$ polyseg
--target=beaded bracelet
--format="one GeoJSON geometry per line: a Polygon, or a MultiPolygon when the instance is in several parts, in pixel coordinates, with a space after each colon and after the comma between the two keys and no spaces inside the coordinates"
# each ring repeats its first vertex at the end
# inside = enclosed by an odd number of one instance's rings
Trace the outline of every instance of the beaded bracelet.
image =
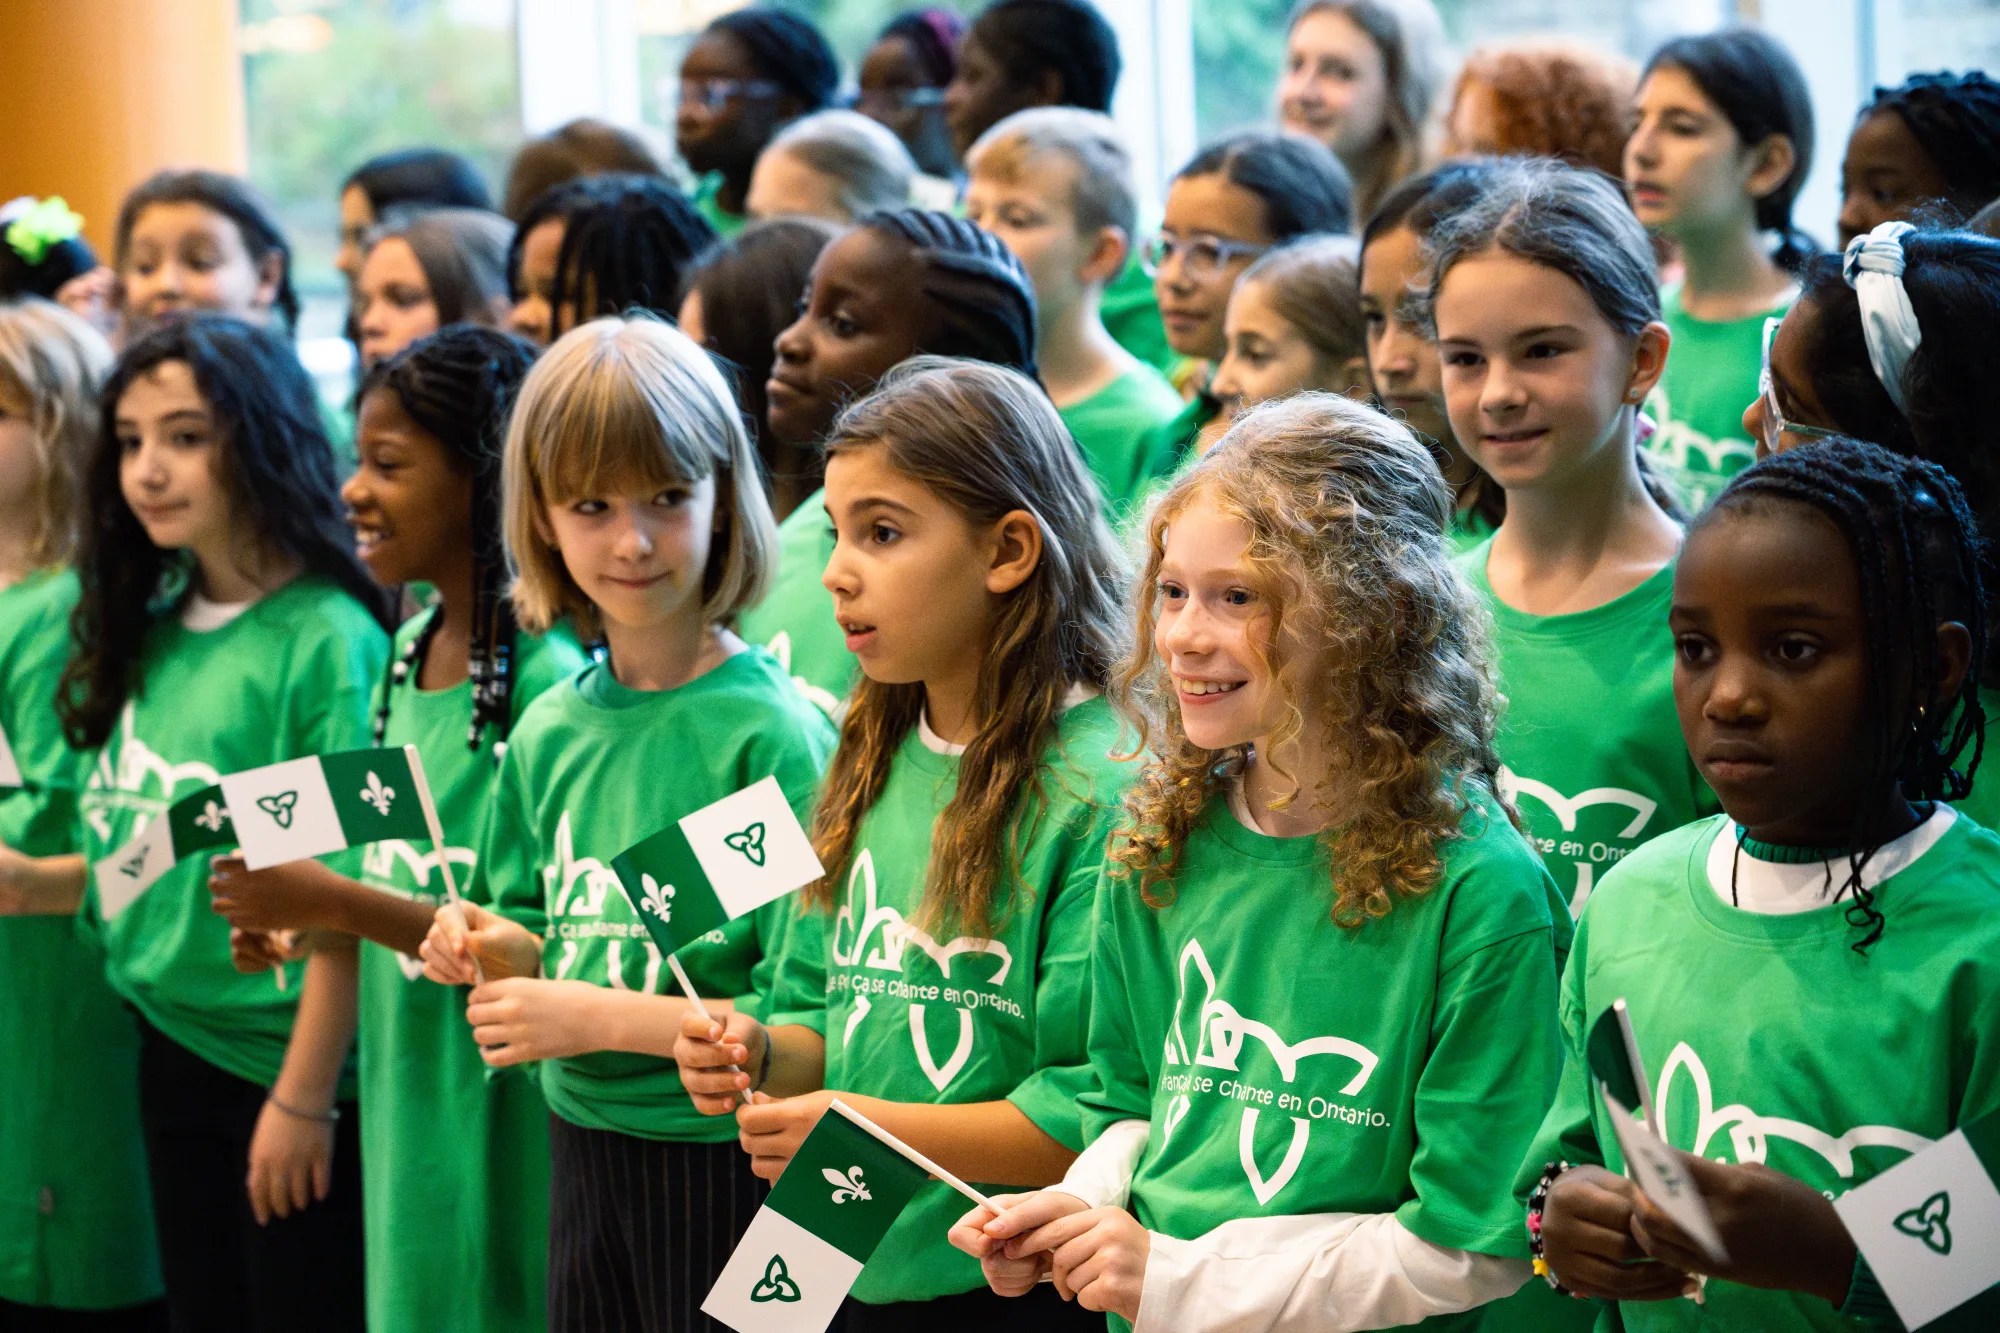
{"type": "Polygon", "coordinates": [[[1572,1168],[1570,1162],[1557,1160],[1549,1162],[1544,1168],[1532,1192],[1527,1206],[1526,1225],[1533,1272],[1544,1280],[1550,1288],[1559,1293],[1573,1295],[1555,1276],[1547,1262],[1542,1228],[1547,1199],[1555,1180],[1564,1172],[1572,1168]]]}

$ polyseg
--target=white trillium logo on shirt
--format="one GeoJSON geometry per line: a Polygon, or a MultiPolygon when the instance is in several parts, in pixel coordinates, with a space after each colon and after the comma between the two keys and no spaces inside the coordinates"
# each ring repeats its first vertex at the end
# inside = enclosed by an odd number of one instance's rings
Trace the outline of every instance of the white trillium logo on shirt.
{"type": "Polygon", "coordinates": [[[395,789],[383,783],[378,774],[371,770],[366,775],[366,786],[359,792],[360,800],[376,809],[377,813],[385,817],[389,814],[396,795],[395,789]]]}
{"type": "Polygon", "coordinates": [[[822,1168],[822,1176],[835,1187],[831,1197],[833,1203],[840,1204],[850,1200],[867,1201],[873,1198],[866,1185],[861,1167],[857,1165],[849,1168],[845,1175],[832,1168],[822,1168]]]}

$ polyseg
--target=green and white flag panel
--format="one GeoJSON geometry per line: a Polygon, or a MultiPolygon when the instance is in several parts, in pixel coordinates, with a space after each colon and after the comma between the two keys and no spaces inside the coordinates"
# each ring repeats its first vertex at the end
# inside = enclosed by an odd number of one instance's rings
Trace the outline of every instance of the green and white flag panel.
{"type": "Polygon", "coordinates": [[[818,1333],[830,1324],[872,1253],[928,1178],[927,1173],[848,1118],[837,1100],[804,1141],[753,1220],[700,1308],[739,1333],[818,1333]]]}
{"type": "Polygon", "coordinates": [[[2000,1327],[2000,1200],[2000,1113],[1967,1124],[1835,1200],[1835,1209],[1905,1326],[1915,1331],[1958,1309],[1961,1314],[1948,1327],[2000,1327]],[[1977,1299],[1980,1319],[1971,1322],[1963,1306],[1977,1299]]]}
{"type": "Polygon", "coordinates": [[[1717,1263],[1726,1262],[1726,1251],[1704,1198],[1670,1145],[1652,1127],[1652,1099],[1625,1003],[1621,998],[1599,1015],[1586,1038],[1586,1057],[1599,1088],[1628,1176],[1655,1206],[1675,1221],[1717,1263]],[[1633,1112],[1643,1110],[1645,1121],[1633,1112]]]}
{"type": "Polygon", "coordinates": [[[237,823],[237,838],[246,865],[251,871],[389,839],[426,839],[430,836],[407,751],[401,747],[344,751],[286,761],[225,776],[220,785],[237,823]]]}
{"type": "Polygon", "coordinates": [[[116,918],[181,859],[198,851],[228,847],[237,840],[232,819],[220,786],[211,785],[181,799],[150,821],[122,847],[93,865],[93,875],[98,891],[100,917],[108,921],[116,918]]]}
{"type": "Polygon", "coordinates": [[[23,776],[3,726],[0,728],[0,790],[19,788],[24,784],[23,776]]]}
{"type": "Polygon", "coordinates": [[[661,951],[671,954],[735,919],[822,877],[824,870],[777,780],[773,775],[695,811],[616,856],[610,866],[661,951]]]}

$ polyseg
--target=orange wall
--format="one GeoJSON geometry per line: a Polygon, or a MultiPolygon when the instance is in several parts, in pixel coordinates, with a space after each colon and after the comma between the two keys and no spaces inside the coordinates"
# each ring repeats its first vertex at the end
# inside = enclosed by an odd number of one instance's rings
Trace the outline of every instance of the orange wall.
{"type": "Polygon", "coordinates": [[[239,0],[0,0],[0,178],[0,203],[21,194],[61,194],[85,219],[86,236],[108,263],[116,210],[128,188],[165,166],[205,166],[241,173],[246,157],[243,87],[237,32],[239,0]]]}

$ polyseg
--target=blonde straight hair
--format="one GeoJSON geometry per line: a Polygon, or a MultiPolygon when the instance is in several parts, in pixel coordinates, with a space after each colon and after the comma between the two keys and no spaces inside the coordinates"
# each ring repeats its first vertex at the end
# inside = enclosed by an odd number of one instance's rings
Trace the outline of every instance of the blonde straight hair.
{"type": "Polygon", "coordinates": [[[511,592],[520,624],[541,633],[567,614],[588,638],[602,632],[597,612],[546,537],[546,509],[585,496],[636,487],[663,487],[715,477],[718,527],[703,580],[703,616],[708,623],[727,624],[766,593],[776,559],[776,527],[744,420],[723,377],[706,352],[673,326],[644,314],[598,318],[571,330],[545,352],[523,382],[509,426],[504,459],[503,526],[518,573],[511,592]]]}
{"type": "Polygon", "coordinates": [[[32,431],[37,477],[30,497],[40,524],[27,548],[30,565],[38,569],[62,564],[70,558],[78,537],[83,505],[83,473],[99,430],[99,392],[114,360],[105,339],[85,322],[57,304],[37,298],[0,302],[0,391],[25,401],[32,431]]]}

